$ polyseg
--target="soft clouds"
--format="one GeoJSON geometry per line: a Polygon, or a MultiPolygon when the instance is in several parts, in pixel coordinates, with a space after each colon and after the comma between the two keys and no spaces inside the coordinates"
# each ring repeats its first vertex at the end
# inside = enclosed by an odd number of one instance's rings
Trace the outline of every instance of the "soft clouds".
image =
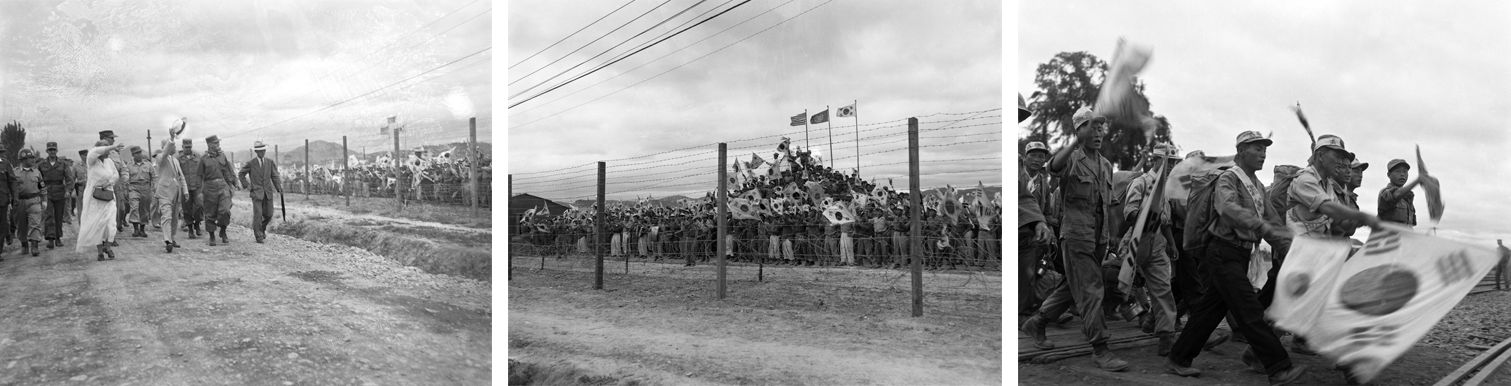
{"type": "MultiPolygon", "coordinates": [[[[712,189],[714,176],[677,177],[718,168],[712,156],[698,154],[716,149],[713,142],[728,141],[732,155],[748,161],[753,150],[769,160],[778,138],[743,141],[734,140],[786,134],[798,145],[804,144],[802,127],[788,127],[788,117],[808,110],[809,114],[858,102],[862,130],[888,126],[859,136],[892,136],[861,140],[863,177],[906,176],[907,151],[883,151],[906,147],[905,125],[880,123],[920,117],[922,129],[938,128],[967,115],[929,115],[937,113],[962,113],[1001,108],[1001,4],[993,1],[939,2],[881,1],[857,2],[798,0],[697,44],[692,43],[782,4],[754,2],[564,88],[510,110],[510,168],[513,173],[545,171],[696,146],[700,148],[650,158],[610,162],[609,193],[691,194],[712,189]],[[814,10],[716,53],[718,49],[808,10],[814,10]],[[687,168],[687,173],[668,173],[675,168],[687,168]],[[622,74],[617,78],[589,88],[592,84],[622,74]],[[655,160],[666,162],[618,166],[655,160]],[[658,61],[651,60],[686,47],[658,61]]],[[[958,128],[923,133],[921,156],[925,160],[972,160],[923,163],[923,186],[1001,184],[1001,112],[990,112],[957,124],[958,128]]],[[[537,1],[510,3],[510,65],[534,53],[623,4],[603,1],[589,8],[577,3],[537,1]]],[[[509,81],[516,80],[648,10],[659,2],[633,4],[558,46],[510,70],[509,81]]],[[[594,55],[688,5],[674,3],[544,71],[510,87],[509,95],[594,55]]],[[[830,154],[828,124],[812,125],[811,143],[839,168],[855,168],[854,118],[833,118],[834,151],[830,154]]],[[[592,183],[593,165],[551,179],[562,183],[521,184],[517,174],[515,193],[561,190],[539,194],[554,198],[591,195],[591,188],[563,189],[592,183]]],[[[709,2],[690,13],[695,15],[721,2],[709,2]]]]}
{"type": "MultiPolygon", "coordinates": [[[[1350,149],[1371,166],[1360,189],[1361,209],[1375,212],[1374,197],[1386,183],[1384,166],[1389,159],[1404,158],[1415,164],[1413,146],[1419,144],[1431,172],[1443,181],[1447,214],[1439,228],[1484,242],[1511,235],[1511,226],[1498,219],[1511,217],[1511,206],[1502,203],[1504,181],[1511,179],[1504,157],[1498,157],[1511,139],[1501,127],[1511,113],[1507,92],[1511,77],[1498,58],[1511,52],[1511,29],[1503,21],[1511,5],[1483,0],[1444,7],[1424,2],[1087,2],[1033,1],[1021,3],[1016,89],[1026,95],[1032,92],[1033,68],[1061,51],[1088,51],[1107,60],[1118,36],[1154,46],[1154,58],[1143,77],[1154,110],[1169,117],[1177,143],[1185,149],[1230,155],[1233,137],[1242,130],[1273,132],[1276,143],[1270,150],[1266,167],[1282,164],[1304,165],[1309,139],[1286,107],[1300,101],[1318,135],[1330,133],[1344,137],[1350,149]],[[1048,15],[1078,15],[1078,23],[1068,24],[1048,15]]],[[[1419,193],[1417,201],[1422,224],[1427,222],[1425,199],[1419,193]]]]}
{"type": "MultiPolygon", "coordinates": [[[[31,130],[32,138],[53,137],[65,148],[81,148],[91,143],[97,130],[110,129],[129,134],[127,141],[145,142],[137,133],[165,128],[162,116],[188,116],[197,136],[219,135],[228,149],[246,148],[255,140],[295,147],[305,139],[338,141],[346,134],[354,147],[383,148],[393,142],[376,132],[384,117],[397,114],[413,124],[404,139],[405,147],[454,141],[466,137],[466,120],[454,117],[467,101],[481,122],[490,122],[491,84],[489,53],[484,53],[363,98],[316,113],[311,112],[405,79],[490,46],[490,3],[460,0],[429,2],[351,1],[102,1],[9,1],[0,15],[0,80],[4,87],[3,118],[20,120],[31,130]],[[278,125],[274,123],[309,114],[278,125]]],[[[491,131],[480,126],[479,140],[489,141],[491,131]]]]}

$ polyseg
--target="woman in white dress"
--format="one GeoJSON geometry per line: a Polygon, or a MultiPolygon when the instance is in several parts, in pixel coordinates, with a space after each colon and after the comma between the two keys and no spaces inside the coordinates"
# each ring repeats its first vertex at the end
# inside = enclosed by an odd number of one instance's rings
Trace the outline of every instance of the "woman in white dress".
{"type": "Polygon", "coordinates": [[[98,261],[103,261],[108,254],[110,259],[116,259],[110,245],[116,236],[117,208],[114,202],[94,198],[93,193],[97,187],[113,192],[108,196],[114,197],[113,191],[119,176],[115,163],[110,160],[111,155],[124,148],[124,144],[111,145],[109,141],[101,140],[89,151],[86,159],[88,172],[80,220],[80,225],[76,247],[76,252],[86,252],[89,245],[93,244],[96,249],[98,261]]]}

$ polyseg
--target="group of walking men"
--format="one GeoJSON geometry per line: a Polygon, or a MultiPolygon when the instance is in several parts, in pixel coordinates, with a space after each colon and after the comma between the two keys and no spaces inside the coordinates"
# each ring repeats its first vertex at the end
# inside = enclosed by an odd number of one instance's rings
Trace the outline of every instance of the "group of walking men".
{"type": "MultiPolygon", "coordinates": [[[[204,139],[208,149],[204,154],[193,151],[193,140],[184,138],[180,149],[170,140],[163,141],[162,146],[149,157],[140,146],[129,146],[129,157],[110,158],[120,176],[113,188],[116,211],[116,232],[123,232],[129,225],[133,237],[148,238],[147,229],[162,230],[164,245],[177,248],[176,237],[181,229],[191,240],[206,235],[211,246],[216,245],[217,227],[221,244],[230,244],[225,229],[230,223],[231,189],[246,186],[250,191],[253,204],[255,242],[262,243],[266,237],[265,230],[272,217],[272,192],[283,193],[276,163],[264,157],[265,147],[260,141],[255,144],[256,157],[235,171],[225,153],[221,152],[217,135],[204,139]]],[[[19,150],[14,167],[2,156],[8,151],[0,146],[0,233],[4,233],[4,246],[22,241],[21,254],[39,255],[43,243],[48,250],[63,246],[63,226],[82,216],[82,200],[97,199],[85,191],[88,175],[88,150],[80,150],[78,162],[59,157],[57,142],[46,142],[46,157],[39,157],[28,149],[19,150]]],[[[99,132],[100,141],[114,145],[117,137],[111,129],[99,132]]],[[[112,239],[110,245],[120,245],[112,239]]]]}
{"type": "MultiPolygon", "coordinates": [[[[1105,319],[1117,317],[1138,322],[1143,330],[1159,337],[1157,354],[1166,358],[1166,371],[1183,376],[1198,376],[1191,362],[1204,349],[1224,343],[1229,336],[1214,331],[1225,318],[1236,340],[1249,343],[1241,359],[1252,371],[1267,374],[1272,385],[1293,384],[1305,371],[1305,366],[1293,364],[1280,339],[1282,333],[1265,321],[1265,311],[1273,298],[1276,278],[1291,240],[1297,236],[1340,239],[1349,237],[1361,226],[1377,227],[1383,220],[1415,226],[1414,181],[1407,182],[1408,163],[1398,158],[1386,164],[1390,184],[1378,193],[1378,216],[1359,211],[1357,190],[1369,165],[1358,161],[1337,135],[1321,135],[1313,144],[1307,168],[1278,165],[1273,186],[1268,188],[1254,176],[1264,165],[1267,149],[1274,142],[1251,130],[1236,136],[1234,165],[1216,174],[1210,204],[1215,220],[1198,232],[1203,249],[1184,249],[1185,217],[1205,208],[1187,208],[1185,197],[1167,197],[1163,202],[1149,203],[1161,170],[1152,168],[1130,181],[1125,195],[1114,194],[1113,165],[1099,154],[1108,120],[1084,107],[1071,118],[1076,132],[1068,145],[1052,153],[1043,143],[1028,143],[1019,172],[1020,314],[1030,315],[1019,329],[1031,336],[1037,349],[1055,348],[1044,332],[1048,323],[1067,323],[1072,312],[1080,317],[1083,337],[1092,345],[1095,364],[1105,371],[1124,371],[1130,366],[1109,350],[1105,319]],[[1118,293],[1117,273],[1132,239],[1151,240],[1150,252],[1134,260],[1137,283],[1131,294],[1118,293]],[[1250,258],[1262,240],[1274,248],[1274,265],[1263,288],[1254,288],[1249,279],[1250,258]],[[1133,225],[1143,205],[1154,205],[1140,236],[1114,229],[1113,215],[1133,225]],[[1048,270],[1064,277],[1043,299],[1037,299],[1035,285],[1048,270]],[[1120,204],[1122,213],[1110,213],[1120,204]]],[[[1156,146],[1151,157],[1168,161],[1143,163],[1166,165],[1165,173],[1182,158],[1166,145],[1156,146]]],[[[1291,352],[1315,355],[1300,336],[1295,337],[1291,352]]],[[[1031,115],[1020,100],[1020,121],[1031,115]]]]}

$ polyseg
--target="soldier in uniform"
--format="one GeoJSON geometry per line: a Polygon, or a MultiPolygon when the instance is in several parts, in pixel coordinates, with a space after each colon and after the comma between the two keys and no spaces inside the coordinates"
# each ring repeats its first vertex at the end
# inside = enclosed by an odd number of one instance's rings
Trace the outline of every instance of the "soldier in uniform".
{"type": "Polygon", "coordinates": [[[1102,305],[1104,291],[1100,265],[1112,239],[1108,212],[1120,199],[1112,194],[1112,164],[1099,154],[1107,128],[1106,119],[1083,106],[1072,118],[1077,134],[1069,145],[1063,148],[1053,156],[1047,169],[1060,180],[1061,256],[1064,261],[1068,285],[1058,288],[1044,300],[1039,311],[1022,325],[1021,330],[1033,336],[1035,348],[1050,349],[1055,346],[1045,335],[1044,324],[1056,320],[1072,306],[1080,310],[1083,318],[1082,336],[1091,344],[1095,363],[1104,371],[1116,372],[1126,370],[1129,363],[1116,357],[1109,347],[1102,305]]]}
{"type": "Polygon", "coordinates": [[[10,230],[13,225],[11,221],[10,211],[13,207],[14,195],[12,189],[15,183],[14,168],[4,157],[7,152],[6,148],[0,147],[0,232],[4,232],[4,242],[6,245],[11,244],[14,233],[10,230]]]}
{"type": "Polygon", "coordinates": [[[182,150],[178,156],[178,163],[186,183],[188,192],[183,198],[182,211],[187,228],[188,239],[196,239],[201,232],[200,225],[203,219],[201,197],[202,177],[201,173],[200,156],[192,150],[192,139],[184,138],[182,142],[182,150]]]}
{"type": "Polygon", "coordinates": [[[19,161],[23,165],[14,169],[15,178],[12,185],[12,191],[16,194],[17,210],[25,214],[25,223],[20,229],[24,230],[25,239],[23,245],[22,253],[29,253],[33,256],[38,256],[43,235],[42,230],[42,189],[43,185],[41,173],[35,168],[37,159],[30,149],[24,149],[19,152],[19,161]]]}
{"type": "Polygon", "coordinates": [[[75,178],[69,165],[57,156],[57,142],[46,142],[47,158],[38,164],[37,168],[41,175],[45,188],[46,199],[48,204],[45,238],[48,250],[63,245],[61,240],[63,223],[67,222],[67,202],[71,197],[69,185],[75,178]]]}
{"type": "Polygon", "coordinates": [[[266,146],[260,141],[254,143],[254,150],[256,157],[245,163],[237,174],[238,180],[245,179],[249,190],[253,208],[253,229],[257,243],[263,243],[266,237],[266,227],[273,217],[273,191],[282,195],[281,182],[276,163],[272,160],[265,158],[266,146]]]}
{"type": "Polygon", "coordinates": [[[134,161],[128,166],[129,172],[129,182],[130,190],[128,194],[129,200],[128,220],[133,228],[132,237],[147,237],[146,228],[150,218],[150,203],[155,172],[151,163],[147,159],[141,147],[137,146],[130,146],[130,152],[134,161]]]}
{"type": "Polygon", "coordinates": [[[230,161],[220,148],[218,136],[206,137],[207,151],[200,159],[203,193],[202,198],[206,233],[210,237],[209,246],[215,246],[215,230],[219,226],[221,242],[225,244],[230,244],[224,229],[230,224],[231,193],[230,188],[237,187],[230,161]]]}
{"type": "Polygon", "coordinates": [[[74,216],[82,216],[83,195],[82,194],[87,184],[88,172],[87,159],[88,149],[79,151],[80,161],[70,167],[75,177],[70,186],[73,191],[72,207],[70,209],[70,214],[74,216]]]}

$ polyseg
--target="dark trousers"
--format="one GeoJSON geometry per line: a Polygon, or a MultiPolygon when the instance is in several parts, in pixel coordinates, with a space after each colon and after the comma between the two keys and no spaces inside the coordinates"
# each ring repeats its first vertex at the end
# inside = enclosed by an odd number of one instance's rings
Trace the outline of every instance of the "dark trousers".
{"type": "Polygon", "coordinates": [[[62,234],[62,224],[66,221],[67,209],[66,199],[59,199],[57,200],[49,200],[49,212],[52,218],[46,223],[47,227],[45,231],[45,238],[48,240],[60,239],[62,234]]]}
{"type": "Polygon", "coordinates": [[[1039,300],[1035,292],[1035,285],[1037,281],[1037,271],[1040,266],[1041,252],[1042,246],[1033,240],[1035,233],[1032,225],[1019,228],[1018,250],[1019,288],[1018,311],[1021,313],[1033,307],[1039,300]]]}
{"type": "Polygon", "coordinates": [[[198,224],[202,221],[201,202],[201,194],[199,189],[189,189],[189,194],[183,197],[182,211],[186,224],[198,224]]]}
{"type": "Polygon", "coordinates": [[[12,207],[8,202],[0,202],[0,232],[4,232],[5,238],[11,238],[13,234],[12,229],[13,223],[10,215],[12,207]]]}
{"type": "Polygon", "coordinates": [[[1060,244],[1066,272],[1066,285],[1061,286],[1046,297],[1035,317],[1043,321],[1054,321],[1074,305],[1083,318],[1082,332],[1086,340],[1094,346],[1104,345],[1108,339],[1102,307],[1104,295],[1104,287],[1101,260],[1107,253],[1108,244],[1079,240],[1065,240],[1060,244]]]}
{"type": "Polygon", "coordinates": [[[218,179],[204,182],[203,212],[205,221],[207,225],[204,230],[207,235],[214,235],[216,228],[222,229],[221,234],[225,233],[224,229],[230,225],[231,194],[228,184],[223,180],[218,179]]]}
{"type": "Polygon", "coordinates": [[[1198,278],[1200,266],[1198,257],[1186,254],[1183,250],[1177,252],[1182,256],[1174,263],[1173,286],[1173,294],[1177,304],[1177,317],[1189,314],[1192,305],[1201,297],[1205,290],[1201,282],[1198,278]]]}
{"type": "Polygon", "coordinates": [[[1177,364],[1189,366],[1194,358],[1200,354],[1206,341],[1221,321],[1231,313],[1237,323],[1231,326],[1235,332],[1245,337],[1270,375],[1289,368],[1293,365],[1279,339],[1264,319],[1264,309],[1246,275],[1250,257],[1250,251],[1222,240],[1215,240],[1207,246],[1206,255],[1200,266],[1207,290],[1192,306],[1190,319],[1174,345],[1168,358],[1177,364]]]}
{"type": "Polygon", "coordinates": [[[274,209],[272,198],[266,199],[253,199],[252,202],[253,211],[252,222],[255,238],[260,240],[266,238],[266,228],[273,218],[274,209]]]}

